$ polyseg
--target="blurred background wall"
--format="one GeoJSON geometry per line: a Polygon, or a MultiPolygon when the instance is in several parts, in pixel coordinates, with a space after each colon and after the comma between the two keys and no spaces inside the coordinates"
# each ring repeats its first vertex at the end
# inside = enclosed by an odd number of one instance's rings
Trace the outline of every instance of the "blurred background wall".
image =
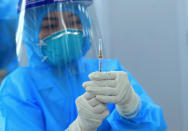
{"type": "Polygon", "coordinates": [[[188,44],[186,36],[187,36],[187,27],[188,17],[187,13],[188,4],[186,0],[97,0],[97,11],[102,32],[106,46],[110,53],[108,55],[113,58],[117,58],[137,80],[157,104],[161,106],[167,122],[169,131],[188,131],[188,99],[187,95],[188,91],[188,44]]]}

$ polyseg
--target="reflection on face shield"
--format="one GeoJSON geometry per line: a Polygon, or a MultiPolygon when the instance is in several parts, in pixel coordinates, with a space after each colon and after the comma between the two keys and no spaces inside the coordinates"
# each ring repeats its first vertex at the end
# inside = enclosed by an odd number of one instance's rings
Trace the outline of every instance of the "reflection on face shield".
{"type": "Polygon", "coordinates": [[[83,47],[85,42],[85,38],[83,32],[83,28],[80,19],[76,15],[71,12],[54,11],[47,14],[42,21],[42,22],[39,35],[40,41],[39,45],[41,48],[44,57],[42,61],[46,61],[52,65],[64,65],[69,63],[78,58],[82,53],[82,45],[83,47]]]}

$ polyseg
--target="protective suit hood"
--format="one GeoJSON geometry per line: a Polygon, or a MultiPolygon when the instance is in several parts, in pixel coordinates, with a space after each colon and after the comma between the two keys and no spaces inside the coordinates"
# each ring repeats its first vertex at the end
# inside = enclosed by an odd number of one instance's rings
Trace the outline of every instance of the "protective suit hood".
{"type": "MultiPolygon", "coordinates": [[[[55,3],[43,5],[44,6],[31,7],[31,4],[28,9],[25,10],[20,12],[20,16],[19,23],[23,23],[18,25],[19,26],[17,34],[17,52],[19,60],[19,61],[23,61],[20,63],[26,63],[30,66],[42,65],[43,62],[41,62],[44,58],[45,57],[42,53],[41,49],[39,46],[40,41],[39,36],[39,34],[41,26],[42,21],[47,14],[54,11],[71,12],[78,16],[81,22],[83,27],[83,31],[85,35],[86,40],[83,47],[82,48],[82,53],[80,57],[84,56],[90,48],[91,46],[91,41],[90,34],[91,23],[89,15],[87,13],[87,8],[89,5],[87,0],[87,3],[85,4],[77,2],[69,2],[71,3],[64,2],[60,4],[55,3]],[[27,58],[24,57],[28,56],[27,57],[27,58]]],[[[91,5],[92,1],[90,1],[91,5]]]]}

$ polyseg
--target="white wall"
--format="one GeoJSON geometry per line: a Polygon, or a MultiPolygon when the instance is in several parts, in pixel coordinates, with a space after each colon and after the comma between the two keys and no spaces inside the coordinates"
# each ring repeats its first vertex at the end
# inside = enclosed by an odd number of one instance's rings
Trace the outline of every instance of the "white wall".
{"type": "Polygon", "coordinates": [[[181,100],[182,107],[180,107],[184,110],[182,110],[182,114],[183,122],[182,120],[183,126],[184,131],[187,131],[188,129],[188,94],[187,96],[188,90],[188,70],[188,35],[188,1],[186,0],[181,0],[177,2],[178,12],[178,39],[179,53],[180,59],[181,83],[181,94],[182,102],[181,100]]]}
{"type": "Polygon", "coordinates": [[[123,65],[133,74],[138,81],[149,94],[157,104],[161,105],[170,131],[187,131],[188,129],[186,121],[188,118],[186,111],[188,111],[188,104],[186,104],[188,99],[187,94],[188,81],[185,79],[188,78],[188,49],[186,41],[185,22],[185,11],[183,7],[186,4],[182,3],[186,0],[98,0],[98,5],[97,12],[98,12],[100,23],[104,37],[105,44],[109,45],[110,55],[114,58],[118,58],[123,65]]]}

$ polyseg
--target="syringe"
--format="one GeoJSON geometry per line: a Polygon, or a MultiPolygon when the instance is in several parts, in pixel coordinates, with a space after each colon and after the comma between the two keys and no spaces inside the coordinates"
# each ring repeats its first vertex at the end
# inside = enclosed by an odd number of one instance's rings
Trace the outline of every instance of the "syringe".
{"type": "Polygon", "coordinates": [[[102,60],[103,56],[102,47],[102,43],[103,45],[102,39],[99,39],[99,72],[102,72],[102,60]]]}

